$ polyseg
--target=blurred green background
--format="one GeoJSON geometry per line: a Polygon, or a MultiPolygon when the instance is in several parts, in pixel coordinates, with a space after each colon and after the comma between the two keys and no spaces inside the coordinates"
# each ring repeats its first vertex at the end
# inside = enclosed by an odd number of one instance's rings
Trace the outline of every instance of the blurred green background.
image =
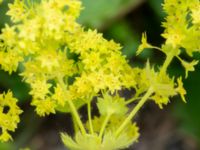
{"type": "MultiPolygon", "coordinates": [[[[147,50],[137,57],[135,55],[136,50],[140,42],[142,32],[146,31],[149,42],[159,47],[164,40],[160,35],[163,31],[161,24],[164,19],[165,14],[162,10],[161,4],[164,0],[82,0],[84,8],[78,21],[87,28],[95,28],[104,33],[104,37],[108,39],[113,39],[117,42],[121,43],[123,47],[123,54],[127,56],[132,66],[142,66],[148,58],[152,62],[150,63],[161,64],[165,57],[160,52],[153,50],[147,50]]],[[[200,100],[199,96],[200,92],[200,65],[198,65],[195,72],[190,73],[189,79],[184,80],[184,84],[187,91],[187,104],[182,103],[179,96],[172,99],[171,104],[164,110],[160,110],[153,104],[147,104],[141,112],[137,119],[141,129],[141,137],[139,142],[129,149],[138,150],[199,150],[200,136],[200,100]]],[[[62,150],[64,148],[59,138],[59,132],[64,131],[71,133],[71,121],[69,115],[59,114],[43,118],[38,117],[34,112],[34,108],[29,106],[31,98],[28,94],[29,88],[21,79],[16,73],[10,76],[6,73],[0,70],[0,88],[1,92],[10,89],[14,92],[14,95],[20,100],[20,105],[24,110],[19,127],[14,135],[14,141],[6,144],[0,143],[0,150],[13,150],[25,147],[30,147],[37,150],[62,150]]],[[[4,14],[8,8],[6,4],[12,0],[6,0],[0,7],[0,28],[3,28],[5,22],[9,23],[9,18],[4,14]]],[[[175,59],[169,69],[170,75],[183,75],[184,71],[180,64],[175,59]]],[[[187,56],[183,55],[188,60],[192,59],[187,56]]],[[[200,55],[196,55],[195,58],[200,59],[200,55]]]]}

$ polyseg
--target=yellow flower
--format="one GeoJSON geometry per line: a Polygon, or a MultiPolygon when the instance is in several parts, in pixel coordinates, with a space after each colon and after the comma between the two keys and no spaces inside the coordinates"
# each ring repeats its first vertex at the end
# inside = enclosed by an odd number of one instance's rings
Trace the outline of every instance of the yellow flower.
{"type": "Polygon", "coordinates": [[[10,134],[5,130],[3,130],[1,135],[0,138],[1,143],[2,142],[6,142],[10,140],[12,140],[12,138],[10,134]]]}
{"type": "Polygon", "coordinates": [[[19,38],[26,39],[27,41],[31,40],[29,41],[36,41],[36,37],[37,39],[40,35],[41,23],[41,19],[38,17],[35,18],[31,20],[28,20],[24,21],[24,24],[18,26],[18,30],[20,31],[19,34],[19,38]]]}
{"type": "Polygon", "coordinates": [[[104,81],[103,81],[110,91],[111,93],[115,93],[113,92],[120,90],[122,87],[122,83],[119,79],[119,77],[111,74],[109,75],[104,75],[104,81]]]}
{"type": "Polygon", "coordinates": [[[12,26],[11,28],[7,23],[5,26],[6,27],[2,29],[2,34],[0,34],[0,39],[4,41],[4,42],[7,46],[11,46],[16,43],[16,36],[15,27],[12,26]]]}
{"type": "Polygon", "coordinates": [[[194,71],[195,71],[195,70],[194,66],[198,64],[199,61],[195,60],[194,60],[191,62],[187,62],[181,59],[178,60],[180,60],[182,65],[185,69],[185,78],[189,77],[188,76],[188,72],[191,71],[191,72],[194,71]]]}
{"type": "Polygon", "coordinates": [[[51,113],[55,114],[55,109],[56,105],[55,100],[54,102],[51,98],[47,97],[46,99],[33,99],[33,100],[31,104],[31,105],[36,106],[36,111],[38,115],[44,117],[42,116],[49,115],[51,113]]]}
{"type": "Polygon", "coordinates": [[[23,57],[14,50],[10,50],[9,54],[8,52],[4,52],[0,51],[0,60],[1,58],[0,64],[2,69],[6,71],[8,71],[9,75],[10,74],[14,71],[14,72],[17,71],[18,66],[19,62],[23,61],[23,57]]]}
{"type": "Polygon", "coordinates": [[[10,4],[8,5],[9,9],[7,13],[7,15],[8,15],[10,16],[12,21],[15,22],[19,22],[23,20],[26,16],[25,10],[25,6],[24,2],[19,0],[15,0],[13,4],[10,4]]]}
{"type": "Polygon", "coordinates": [[[160,95],[156,94],[157,95],[154,95],[150,98],[153,99],[155,103],[159,106],[160,109],[163,109],[163,105],[167,105],[169,102],[169,98],[168,97],[164,97],[160,95]]]}
{"type": "Polygon", "coordinates": [[[59,84],[54,88],[55,93],[54,91],[54,94],[52,96],[52,100],[53,98],[56,102],[57,100],[58,105],[64,106],[67,99],[66,100],[67,96],[66,98],[66,93],[64,92],[67,92],[63,90],[59,84]]]}
{"type": "Polygon", "coordinates": [[[90,97],[91,94],[94,93],[94,87],[90,81],[89,79],[90,75],[89,77],[88,74],[82,73],[82,76],[81,77],[77,77],[73,84],[69,87],[69,91],[72,97],[71,98],[73,99],[69,99],[67,100],[78,99],[88,99],[86,98],[90,97]]]}
{"type": "Polygon", "coordinates": [[[101,61],[102,61],[100,57],[100,53],[94,52],[90,52],[92,53],[86,53],[84,57],[83,55],[83,62],[85,66],[85,69],[90,69],[88,70],[95,71],[97,68],[98,70],[101,66],[101,61]]]}
{"type": "Polygon", "coordinates": [[[177,80],[178,84],[178,88],[177,86],[176,90],[180,95],[184,103],[185,102],[186,104],[185,95],[186,95],[186,91],[183,86],[182,79],[182,77],[179,77],[177,80]]]}
{"type": "Polygon", "coordinates": [[[18,107],[16,103],[17,103],[17,99],[13,97],[13,96],[12,92],[8,91],[7,93],[0,94],[0,126],[2,129],[2,134],[0,136],[0,141],[5,142],[12,139],[12,138],[8,132],[9,131],[10,131],[14,132],[17,127],[17,123],[18,124],[20,120],[19,116],[22,112],[22,110],[18,107]],[[6,108],[7,106],[7,110],[6,108]]]}
{"type": "Polygon", "coordinates": [[[141,42],[142,42],[138,48],[137,52],[135,53],[138,55],[146,48],[152,48],[152,47],[147,41],[147,37],[146,33],[143,33],[142,36],[141,42]]]}
{"type": "Polygon", "coordinates": [[[195,8],[194,8],[190,11],[192,11],[191,17],[192,15],[193,23],[196,24],[200,24],[200,4],[198,5],[196,5],[195,8]]]}
{"type": "Polygon", "coordinates": [[[30,92],[31,95],[35,98],[39,98],[44,99],[46,95],[50,92],[49,89],[51,86],[52,85],[46,82],[47,81],[40,79],[42,80],[36,80],[31,84],[31,88],[32,88],[30,92]]]}
{"type": "Polygon", "coordinates": [[[52,70],[56,68],[54,67],[58,67],[60,66],[59,61],[59,57],[57,53],[53,50],[49,50],[45,51],[41,52],[41,53],[36,59],[41,62],[41,66],[43,69],[47,69],[48,71],[52,71],[52,70]]]}
{"type": "Polygon", "coordinates": [[[162,34],[163,37],[166,38],[166,44],[170,44],[174,47],[172,48],[176,48],[176,46],[181,44],[182,41],[185,37],[186,36],[177,30],[173,29],[172,29],[167,32],[162,34]]]}

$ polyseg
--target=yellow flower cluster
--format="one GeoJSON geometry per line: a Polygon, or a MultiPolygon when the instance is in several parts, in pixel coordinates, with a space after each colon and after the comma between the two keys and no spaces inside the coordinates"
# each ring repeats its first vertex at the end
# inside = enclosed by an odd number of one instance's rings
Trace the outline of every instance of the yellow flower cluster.
{"type": "Polygon", "coordinates": [[[167,73],[167,69],[172,60],[176,57],[180,61],[182,65],[185,69],[185,76],[187,79],[189,71],[195,71],[194,66],[198,64],[198,61],[194,60],[192,62],[188,62],[182,59],[180,55],[183,49],[191,56],[195,52],[200,52],[200,25],[197,20],[200,19],[200,15],[196,15],[200,12],[199,11],[200,4],[199,0],[165,0],[165,3],[163,4],[163,8],[167,14],[166,21],[162,24],[165,29],[162,35],[166,40],[166,41],[160,48],[155,46],[150,45],[147,41],[146,34],[143,34],[141,42],[142,42],[138,49],[137,54],[141,53],[145,48],[153,48],[163,52],[166,56],[166,59],[163,65],[156,71],[150,68],[149,61],[147,64],[145,69],[136,69],[137,75],[135,80],[140,79],[139,83],[138,96],[139,94],[148,90],[150,86],[153,89],[152,96],[150,96],[150,99],[154,100],[159,106],[161,109],[163,104],[165,105],[169,103],[170,97],[179,94],[184,102],[185,102],[184,96],[186,92],[183,87],[182,79],[183,78],[179,77],[176,84],[174,77],[170,78],[167,73]]]}
{"type": "Polygon", "coordinates": [[[183,85],[181,77],[178,81],[178,86],[177,84],[174,80],[174,78],[171,79],[166,73],[162,74],[160,72],[156,72],[154,68],[151,68],[149,62],[147,62],[146,67],[143,69],[135,68],[135,73],[137,73],[136,80],[138,80],[141,82],[137,82],[136,93],[139,95],[143,93],[149,89],[150,87],[153,89],[154,93],[150,98],[150,99],[154,100],[156,104],[158,104],[160,108],[163,108],[163,105],[167,105],[169,103],[170,99],[170,97],[172,97],[178,94],[180,94],[183,101],[185,102],[185,98],[184,97],[186,93],[187,92],[182,92],[180,91],[185,91],[182,85],[183,85]]]}
{"type": "MultiPolygon", "coordinates": [[[[136,84],[134,80],[134,71],[121,53],[121,46],[113,41],[104,39],[102,35],[95,30],[85,29],[75,21],[81,10],[81,4],[79,0],[44,0],[40,2],[14,0],[14,4],[9,4],[9,10],[7,13],[11,18],[12,26],[6,25],[0,36],[1,43],[0,48],[0,64],[2,69],[11,73],[17,70],[19,62],[24,68],[20,74],[26,82],[30,84],[31,90],[29,93],[32,97],[32,105],[36,107],[36,112],[41,116],[49,115],[57,110],[68,111],[69,101],[73,101],[76,109],[91,100],[91,98],[98,95],[102,91],[108,91],[112,94],[123,88],[134,88],[136,84]]],[[[113,113],[121,114],[123,111],[122,117],[124,118],[128,109],[125,105],[124,99],[119,98],[113,101],[110,95],[110,102],[103,100],[99,103],[100,111],[105,108],[100,106],[110,105],[108,109],[110,110],[111,106],[116,107],[113,113]]],[[[124,140],[123,146],[129,145],[138,138],[138,132],[136,126],[131,124],[130,127],[132,134],[124,133],[127,140],[124,140]]],[[[114,129],[112,134],[110,131],[104,138],[111,138],[111,135],[114,135],[114,129]]],[[[74,115],[73,106],[70,109],[74,115]]],[[[103,129],[100,134],[104,134],[103,129]]],[[[103,142],[109,142],[107,140],[103,142]]]]}
{"type": "Polygon", "coordinates": [[[200,8],[200,4],[199,0],[179,0],[181,1],[175,0],[165,0],[165,5],[164,3],[163,7],[165,11],[168,15],[166,18],[166,22],[163,23],[163,27],[165,27],[165,30],[162,37],[166,38],[166,44],[170,44],[175,48],[181,48],[179,47],[185,48],[187,53],[191,56],[193,52],[198,51],[200,50],[200,44],[199,46],[200,40],[200,36],[199,32],[200,22],[199,24],[200,16],[200,8]]]}
{"type": "Polygon", "coordinates": [[[18,107],[16,103],[17,103],[17,99],[13,97],[13,96],[12,92],[8,91],[7,93],[0,94],[0,127],[2,132],[0,136],[0,141],[6,142],[7,141],[12,139],[11,135],[9,134],[9,130],[10,131],[14,132],[17,127],[17,123],[18,124],[20,120],[19,116],[22,112],[22,110],[18,107]]]}
{"type": "Polygon", "coordinates": [[[3,42],[1,45],[0,60],[1,68],[11,73],[17,70],[18,64],[19,62],[23,62],[24,70],[21,74],[27,83],[31,84],[31,89],[30,93],[33,97],[32,105],[37,106],[36,110],[39,115],[43,116],[50,113],[55,113],[56,107],[64,106],[67,100],[87,99],[96,95],[99,91],[108,89],[113,93],[123,87],[128,88],[132,87],[136,84],[133,79],[134,73],[124,57],[120,53],[121,46],[113,41],[114,40],[109,41],[103,38],[102,34],[97,33],[97,31],[89,29],[85,31],[76,21],[77,18],[81,9],[81,3],[77,0],[62,0],[58,1],[54,0],[44,0],[39,3],[31,3],[25,4],[23,1],[15,0],[13,4],[9,4],[9,10],[7,13],[15,25],[10,26],[8,25],[3,29],[0,37],[3,42]],[[74,82],[70,83],[70,78],[74,78],[74,82]],[[41,107],[45,104],[45,105],[52,108],[41,107]],[[77,59],[76,61],[73,55],[77,55],[77,59]]]}

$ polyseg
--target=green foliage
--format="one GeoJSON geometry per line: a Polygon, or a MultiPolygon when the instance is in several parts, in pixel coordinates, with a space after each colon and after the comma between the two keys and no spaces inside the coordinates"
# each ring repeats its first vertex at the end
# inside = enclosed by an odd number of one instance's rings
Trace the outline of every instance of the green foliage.
{"type": "Polygon", "coordinates": [[[125,115],[128,109],[126,106],[125,99],[122,98],[118,96],[113,97],[106,93],[104,95],[103,93],[103,98],[98,98],[98,100],[97,104],[100,114],[103,116],[110,114],[115,115],[119,115],[121,116],[125,115]]]}
{"type": "Polygon", "coordinates": [[[133,30],[129,24],[126,20],[120,20],[115,23],[113,23],[113,25],[109,27],[108,28],[106,34],[108,37],[109,38],[115,38],[116,41],[120,41],[121,42],[123,46],[122,49],[122,53],[129,59],[135,55],[136,51],[135,51],[137,48],[139,44],[139,37],[136,31],[133,31],[133,30]]]}
{"type": "Polygon", "coordinates": [[[200,69],[199,64],[196,68],[197,71],[193,72],[191,76],[189,76],[185,82],[185,85],[187,92],[186,100],[188,98],[187,105],[183,105],[177,102],[173,109],[173,115],[181,120],[181,129],[183,132],[188,134],[196,138],[197,141],[200,142],[199,140],[200,138],[200,130],[199,109],[200,104],[199,97],[199,88],[200,82],[198,79],[200,74],[199,69],[200,69]]]}
{"type": "Polygon", "coordinates": [[[109,22],[113,19],[119,15],[136,6],[144,0],[110,0],[108,4],[108,1],[106,0],[100,0],[96,1],[90,0],[82,0],[83,6],[84,8],[79,19],[77,20],[80,22],[91,27],[101,28],[103,26],[103,22],[109,22]]]}
{"type": "Polygon", "coordinates": [[[27,84],[26,84],[23,82],[21,82],[22,78],[19,77],[16,73],[11,75],[10,77],[7,72],[1,71],[0,72],[0,84],[7,89],[9,89],[10,88],[13,92],[14,96],[21,102],[25,102],[25,100],[27,100],[30,96],[28,94],[28,90],[29,92],[28,88],[27,84]]]}
{"type": "Polygon", "coordinates": [[[126,130],[125,130],[117,137],[116,138],[115,133],[116,125],[119,124],[119,118],[114,118],[116,119],[112,120],[108,126],[108,128],[110,127],[105,133],[102,139],[96,134],[90,134],[82,135],[79,131],[75,136],[73,140],[69,135],[62,133],[61,136],[62,140],[66,147],[70,148],[72,150],[84,150],[82,149],[93,150],[95,147],[95,150],[115,150],[122,149],[126,148],[134,142],[136,141],[139,135],[138,133],[138,129],[135,124],[131,124],[131,123],[127,126],[126,130]],[[113,124],[116,123],[118,124],[113,124]]]}

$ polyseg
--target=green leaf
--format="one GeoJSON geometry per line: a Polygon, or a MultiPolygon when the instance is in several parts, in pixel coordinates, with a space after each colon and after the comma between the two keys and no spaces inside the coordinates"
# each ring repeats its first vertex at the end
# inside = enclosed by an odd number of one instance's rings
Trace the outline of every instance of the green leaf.
{"type": "Polygon", "coordinates": [[[138,127],[134,124],[129,123],[124,131],[117,137],[115,135],[115,130],[111,131],[112,130],[108,130],[105,134],[103,138],[102,147],[102,149],[108,150],[112,150],[123,149],[128,147],[132,144],[134,143],[132,142],[136,142],[139,136],[138,129],[138,127]]]}
{"type": "Polygon", "coordinates": [[[105,94],[103,94],[103,98],[98,98],[98,100],[97,104],[100,114],[104,116],[109,114],[113,114],[120,115],[120,116],[125,115],[128,109],[125,102],[125,99],[118,96],[112,96],[107,93],[105,94]]]}
{"type": "Polygon", "coordinates": [[[70,148],[70,150],[74,150],[72,149],[77,150],[82,148],[67,134],[61,133],[61,137],[62,141],[66,147],[70,148]]]}
{"type": "MultiPolygon", "coordinates": [[[[86,134],[84,135],[79,132],[77,132],[74,138],[73,140],[69,135],[62,133],[61,134],[61,138],[66,147],[70,149],[71,150],[115,150],[127,148],[129,146],[134,142],[136,142],[139,136],[138,129],[138,127],[134,124],[129,123],[127,126],[127,127],[117,138],[115,135],[115,130],[106,130],[106,131],[102,140],[101,140],[97,134],[86,134]]],[[[116,125],[115,128],[117,127],[116,125]]]]}
{"type": "Polygon", "coordinates": [[[101,147],[101,142],[100,138],[96,135],[92,135],[88,134],[84,135],[79,132],[75,135],[74,141],[69,135],[65,134],[62,133],[61,135],[61,138],[66,147],[70,149],[71,150],[102,150],[101,147]]]}

